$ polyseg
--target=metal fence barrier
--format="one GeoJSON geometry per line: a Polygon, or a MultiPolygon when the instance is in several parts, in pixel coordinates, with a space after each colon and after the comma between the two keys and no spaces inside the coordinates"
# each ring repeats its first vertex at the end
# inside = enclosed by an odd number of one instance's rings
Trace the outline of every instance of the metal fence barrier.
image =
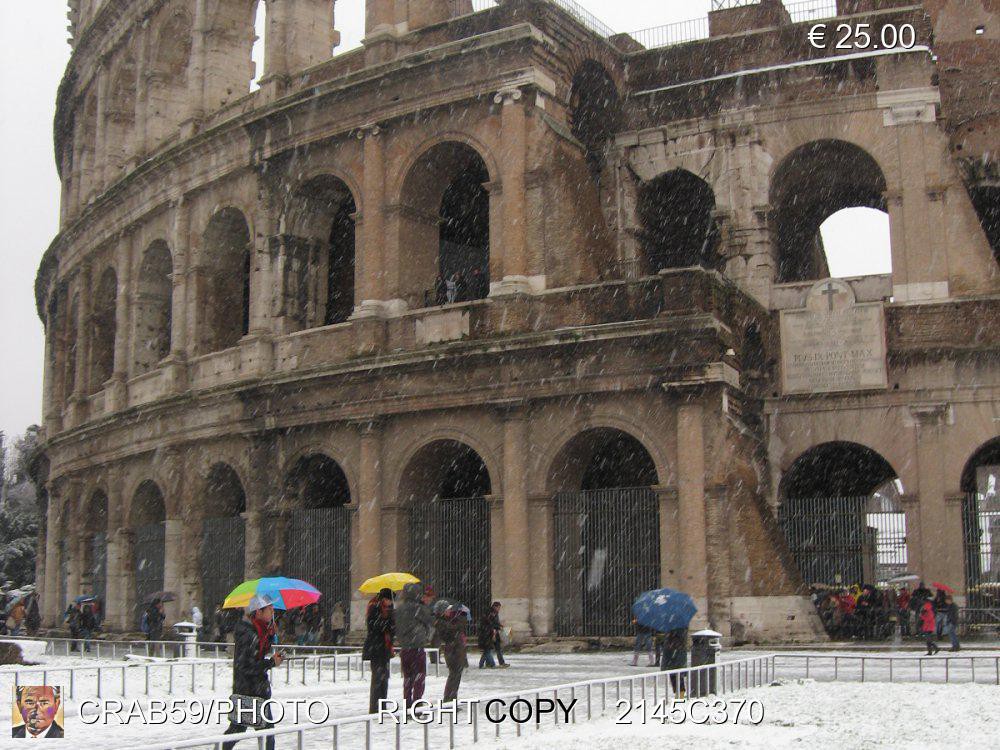
{"type": "MultiPolygon", "coordinates": [[[[105,657],[116,658],[127,655],[166,658],[184,658],[186,642],[180,641],[149,641],[143,640],[121,641],[98,639],[90,639],[88,648],[85,639],[19,636],[4,636],[2,640],[23,641],[44,641],[46,645],[45,654],[50,655],[105,657]]],[[[334,646],[279,644],[279,649],[291,655],[303,655],[360,653],[360,648],[353,646],[334,646]]],[[[197,658],[219,658],[224,655],[232,655],[233,644],[229,642],[199,642],[194,643],[197,658]]]]}
{"type": "Polygon", "coordinates": [[[783,653],[774,656],[783,676],[802,677],[819,681],[926,682],[1000,684],[1000,656],[990,655],[937,656],[931,657],[921,654],[909,656],[897,655],[878,655],[872,656],[842,655],[787,654],[783,653]]]}
{"type": "MultiPolygon", "coordinates": [[[[462,704],[468,708],[452,716],[447,708],[436,707],[419,723],[411,721],[402,724],[402,715],[387,719],[377,714],[341,718],[320,724],[271,729],[242,735],[246,739],[256,739],[261,748],[265,737],[274,736],[279,747],[304,748],[306,741],[326,741],[325,746],[337,750],[343,748],[372,750],[390,748],[444,746],[455,748],[506,736],[520,736],[551,725],[547,716],[544,720],[537,712],[527,721],[493,722],[486,717],[487,707],[501,701],[510,708],[517,702],[550,698],[571,706],[562,719],[570,724],[580,723],[618,708],[618,700],[626,700],[635,705],[642,701],[655,703],[672,698],[678,690],[693,690],[714,681],[717,696],[764,686],[774,678],[774,655],[764,655],[705,666],[549,686],[481,698],[462,704]]],[[[173,741],[164,744],[142,745],[147,750],[180,750],[188,748],[211,748],[221,750],[223,743],[233,741],[233,735],[217,735],[173,741]]],[[[559,714],[553,714],[552,723],[560,722],[559,714]]]]}

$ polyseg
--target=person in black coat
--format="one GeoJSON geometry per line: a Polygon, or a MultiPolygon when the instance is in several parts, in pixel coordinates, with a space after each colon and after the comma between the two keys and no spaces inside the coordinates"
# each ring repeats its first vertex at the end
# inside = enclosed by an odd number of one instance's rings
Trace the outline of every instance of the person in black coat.
{"type": "Polygon", "coordinates": [[[381,701],[386,699],[388,694],[389,663],[393,653],[394,619],[392,590],[384,588],[369,602],[366,616],[367,636],[363,647],[362,658],[371,663],[371,677],[369,713],[376,713],[379,709],[381,701]]]}
{"type": "MultiPolygon", "coordinates": [[[[665,671],[686,668],[688,664],[688,649],[687,645],[688,631],[685,627],[667,632],[665,636],[661,655],[660,670],[665,671]]],[[[670,675],[672,688],[676,696],[683,697],[685,688],[684,681],[680,675],[670,675]]]]}
{"type": "MultiPolygon", "coordinates": [[[[275,639],[273,603],[265,596],[254,596],[247,608],[247,616],[237,623],[234,632],[233,695],[256,698],[266,701],[272,696],[268,671],[282,664],[284,656],[281,652],[268,656],[275,639]]],[[[247,723],[232,721],[225,734],[243,733],[249,727],[264,729],[274,726],[265,716],[251,717],[248,713],[232,717],[247,723]]],[[[274,750],[276,740],[270,735],[265,741],[266,750],[274,750]]],[[[223,750],[232,750],[236,742],[223,743],[223,750]]],[[[249,705],[241,703],[245,710],[249,711],[249,705]]]]}

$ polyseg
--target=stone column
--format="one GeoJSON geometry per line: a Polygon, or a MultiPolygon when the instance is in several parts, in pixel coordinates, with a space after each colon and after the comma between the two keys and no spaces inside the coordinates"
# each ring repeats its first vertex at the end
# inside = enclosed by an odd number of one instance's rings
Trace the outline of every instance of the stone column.
{"type": "Polygon", "coordinates": [[[528,416],[523,408],[519,407],[504,413],[503,481],[502,486],[505,580],[504,594],[501,598],[504,608],[504,620],[514,633],[530,634],[529,611],[531,586],[530,575],[531,546],[527,483],[529,432],[528,416]]]}
{"type": "Polygon", "coordinates": [[[116,468],[110,468],[107,473],[107,514],[105,531],[106,535],[106,600],[104,604],[105,622],[107,628],[122,630],[126,628],[124,593],[126,582],[126,573],[123,569],[123,558],[120,532],[123,524],[125,503],[122,484],[123,480],[122,472],[116,468]]]}
{"type": "Polygon", "coordinates": [[[360,438],[358,496],[357,501],[357,547],[352,558],[352,589],[353,593],[351,618],[352,628],[357,631],[363,628],[365,608],[367,597],[356,591],[363,581],[380,573],[381,557],[381,548],[384,542],[383,535],[389,532],[395,538],[395,530],[390,527],[383,529],[382,507],[383,503],[381,470],[382,465],[383,429],[380,422],[373,420],[358,424],[360,438]]]}
{"type": "Polygon", "coordinates": [[[257,578],[266,574],[263,543],[264,533],[264,514],[259,511],[249,511],[244,514],[245,528],[245,568],[244,575],[247,580],[257,578]]]}
{"type": "Polygon", "coordinates": [[[89,391],[89,358],[91,323],[90,319],[91,299],[91,268],[89,263],[83,263],[79,271],[77,323],[77,338],[74,389],[69,401],[70,426],[78,426],[86,419],[88,403],[87,398],[89,391]]]}
{"type": "Polygon", "coordinates": [[[679,511],[678,492],[676,488],[668,487],[657,487],[653,489],[658,497],[659,513],[660,570],[660,582],[662,586],[677,589],[679,585],[680,534],[679,525],[679,511]]]}
{"type": "Polygon", "coordinates": [[[500,151],[500,168],[503,187],[503,232],[501,250],[503,254],[503,278],[498,289],[499,294],[524,293],[531,291],[528,273],[526,210],[527,129],[524,95],[519,89],[499,92],[493,101],[501,106],[500,123],[501,146],[500,151]]]}
{"type": "Polygon", "coordinates": [[[106,185],[106,178],[109,173],[107,156],[108,152],[107,135],[108,128],[105,121],[107,116],[108,84],[108,72],[102,65],[97,74],[97,87],[95,137],[95,151],[94,158],[95,162],[92,174],[96,194],[103,192],[106,185]]]}
{"type": "Polygon", "coordinates": [[[117,254],[117,269],[116,323],[113,372],[108,391],[109,402],[105,410],[111,412],[118,411],[127,406],[127,382],[131,368],[130,358],[131,330],[131,300],[132,258],[142,250],[137,250],[138,234],[124,238],[117,254]]]}
{"type": "Polygon", "coordinates": [[[44,583],[42,594],[42,613],[43,623],[49,627],[54,627],[58,624],[60,615],[58,602],[59,578],[61,562],[59,548],[59,542],[62,532],[60,521],[64,490],[62,482],[52,482],[49,487],[46,520],[46,544],[45,557],[46,563],[44,583]]]}
{"type": "Polygon", "coordinates": [[[730,636],[732,587],[728,521],[730,510],[727,487],[722,484],[708,487],[705,498],[706,514],[707,575],[707,592],[708,598],[706,611],[709,627],[726,636],[730,636]]]}
{"type": "Polygon", "coordinates": [[[385,189],[384,140],[379,125],[372,125],[363,129],[358,136],[363,139],[363,231],[356,255],[355,318],[384,315],[386,294],[385,285],[385,189]]]}
{"type": "Polygon", "coordinates": [[[908,571],[915,572],[923,570],[923,558],[922,554],[923,548],[920,521],[921,508],[919,494],[908,492],[900,497],[900,501],[904,515],[906,532],[907,566],[908,571]]]}
{"type": "Polygon", "coordinates": [[[149,83],[147,71],[147,64],[150,53],[150,25],[146,23],[137,29],[137,38],[138,53],[136,57],[136,89],[134,131],[132,135],[133,150],[132,159],[133,163],[137,164],[142,162],[148,149],[147,121],[149,106],[149,83]]]}
{"type": "Polygon", "coordinates": [[[529,497],[530,541],[530,592],[531,602],[529,615],[532,634],[536,636],[543,636],[551,634],[554,628],[554,602],[556,593],[554,589],[553,551],[553,498],[548,495],[537,495],[529,497]]]}
{"type": "Polygon", "coordinates": [[[699,403],[686,403],[677,407],[677,446],[680,555],[680,574],[678,583],[681,589],[693,597],[700,611],[695,619],[704,622],[707,607],[707,575],[704,438],[703,433],[703,406],[699,403]]]}
{"type": "Polygon", "coordinates": [[[123,631],[138,631],[138,619],[135,577],[135,532],[132,528],[120,527],[116,534],[119,553],[119,579],[118,599],[120,606],[116,619],[116,626],[123,631]]]}
{"type": "Polygon", "coordinates": [[[245,489],[247,508],[245,515],[245,577],[249,579],[282,567],[284,558],[285,532],[285,515],[279,512],[288,508],[279,506],[282,493],[281,479],[279,472],[276,437],[273,433],[262,432],[252,436],[250,447],[250,470],[245,489]]]}
{"type": "Polygon", "coordinates": [[[397,35],[396,12],[396,0],[366,0],[366,18],[364,43],[366,63],[370,65],[391,59],[395,52],[395,40],[397,35]]]}
{"type": "Polygon", "coordinates": [[[184,586],[183,565],[185,559],[191,554],[195,554],[195,550],[188,550],[185,555],[184,536],[185,523],[183,519],[175,517],[164,520],[165,533],[164,550],[164,573],[163,580],[164,590],[174,592],[178,597],[176,601],[165,603],[166,620],[165,625],[165,633],[174,622],[178,621],[182,602],[184,586]]]}
{"type": "Polygon", "coordinates": [[[927,582],[935,580],[944,582],[960,588],[964,580],[964,548],[960,506],[957,511],[947,503],[947,497],[959,494],[947,491],[945,484],[946,468],[945,434],[951,418],[950,406],[942,403],[909,407],[915,422],[917,449],[920,520],[921,532],[932,529],[934,533],[920,533],[921,543],[922,575],[927,582]]]}
{"type": "Polygon", "coordinates": [[[188,110],[181,132],[191,133],[195,129],[195,125],[203,116],[206,110],[205,97],[206,57],[206,36],[208,32],[208,24],[206,10],[206,0],[195,0],[192,27],[192,46],[188,74],[188,88],[191,94],[188,100],[188,110]]]}

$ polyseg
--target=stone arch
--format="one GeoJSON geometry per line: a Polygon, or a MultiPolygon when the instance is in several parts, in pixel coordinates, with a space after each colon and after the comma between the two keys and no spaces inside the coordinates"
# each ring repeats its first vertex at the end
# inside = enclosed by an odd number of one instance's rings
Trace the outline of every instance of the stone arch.
{"type": "Polygon", "coordinates": [[[487,186],[492,178],[488,164],[481,152],[466,140],[439,139],[419,153],[409,166],[399,190],[400,246],[408,250],[399,260],[399,296],[415,307],[485,298],[489,292],[491,201],[487,186]],[[446,287],[446,280],[453,281],[456,288],[446,287]]]}
{"type": "Polygon", "coordinates": [[[172,335],[173,262],[169,247],[165,241],[157,240],[150,244],[143,254],[139,267],[134,304],[135,316],[133,350],[133,366],[135,374],[141,374],[153,369],[170,354],[172,335]]]}
{"type": "Polygon", "coordinates": [[[84,495],[86,499],[80,518],[81,533],[83,536],[81,550],[83,557],[80,564],[82,590],[95,595],[102,604],[101,612],[106,611],[107,599],[107,559],[106,555],[109,511],[109,500],[104,488],[92,488],[84,495]]]}
{"type": "Polygon", "coordinates": [[[869,152],[850,142],[837,139],[824,139],[809,142],[799,146],[786,155],[774,169],[770,182],[771,225],[776,263],[776,275],[778,283],[816,280],[830,276],[829,264],[825,255],[819,230],[824,221],[841,210],[851,208],[870,208],[885,212],[886,176],[880,165],[869,152]]]}
{"type": "Polygon", "coordinates": [[[140,482],[131,498],[128,511],[128,526],[132,533],[129,548],[125,550],[124,568],[128,571],[132,581],[128,594],[133,606],[132,618],[138,627],[148,595],[164,588],[166,528],[166,503],[159,485],[150,478],[140,482]]]}
{"type": "Polygon", "coordinates": [[[185,8],[175,5],[162,14],[153,29],[146,68],[148,72],[145,83],[146,133],[148,145],[155,146],[177,128],[188,110],[190,64],[194,37],[193,20],[185,8]]]}
{"type": "Polygon", "coordinates": [[[110,164],[114,169],[121,170],[127,166],[133,154],[134,132],[137,98],[137,69],[135,55],[131,47],[126,47],[110,77],[108,91],[108,100],[104,114],[106,153],[110,164]]]}
{"type": "Polygon", "coordinates": [[[471,497],[483,497],[493,494],[493,485],[491,476],[485,460],[473,447],[461,441],[445,439],[439,439],[427,442],[410,456],[401,475],[397,497],[400,503],[409,506],[419,502],[442,499],[447,500],[471,497]]]}
{"type": "Polygon", "coordinates": [[[352,499],[351,488],[347,475],[340,462],[321,451],[310,450],[303,453],[291,463],[285,474],[285,490],[283,497],[287,503],[293,507],[308,509],[334,508],[350,504],[352,499]]]}
{"type": "Polygon", "coordinates": [[[806,584],[832,587],[883,582],[906,570],[908,555],[906,540],[906,520],[902,505],[903,488],[895,469],[881,454],[862,444],[845,441],[833,441],[815,445],[798,456],[780,480],[778,517],[790,551],[806,584]]]}
{"type": "Polygon", "coordinates": [[[718,270],[723,262],[720,254],[721,233],[716,216],[716,199],[711,185],[700,177],[684,169],[676,169],[662,174],[640,186],[638,197],[637,212],[641,229],[641,239],[647,272],[655,273],[663,269],[699,266],[718,270]]]}
{"type": "Polygon", "coordinates": [[[198,553],[199,572],[198,585],[201,590],[200,602],[204,613],[211,613],[244,578],[246,556],[244,515],[247,509],[247,498],[243,482],[235,469],[223,461],[216,461],[208,471],[203,486],[203,498],[200,507],[200,545],[198,553]]]}
{"type": "Polygon", "coordinates": [[[553,500],[553,542],[552,559],[556,588],[560,593],[555,604],[555,626],[559,635],[625,636],[629,629],[629,607],[639,593],[659,586],[661,571],[659,500],[653,488],[661,484],[653,456],[635,436],[621,430],[604,427],[593,427],[573,434],[560,448],[549,468],[549,485],[556,490],[553,500]]]}
{"type": "Polygon", "coordinates": [[[421,452],[433,443],[455,443],[467,446],[483,460],[490,478],[491,491],[494,496],[502,496],[502,488],[501,484],[502,468],[498,451],[493,449],[476,434],[459,427],[446,426],[434,429],[421,435],[402,446],[397,453],[400,457],[399,462],[393,462],[392,472],[387,475],[386,487],[391,491],[395,488],[397,502],[402,505],[406,504],[403,491],[407,471],[421,452]]]}
{"type": "Polygon", "coordinates": [[[213,464],[209,470],[205,480],[203,489],[204,497],[202,511],[205,518],[233,518],[245,513],[247,509],[247,503],[244,484],[236,470],[227,463],[220,461],[213,464]]]}
{"type": "Polygon", "coordinates": [[[133,528],[154,523],[158,523],[166,520],[167,512],[165,497],[159,483],[152,479],[143,479],[136,487],[131,496],[128,511],[128,527],[133,528]]]}
{"type": "Polygon", "coordinates": [[[223,350],[234,346],[249,332],[250,318],[250,288],[252,236],[245,214],[237,208],[227,206],[216,211],[209,221],[202,236],[201,261],[208,281],[198,302],[202,324],[199,337],[201,353],[223,350]]]}
{"type": "Polygon", "coordinates": [[[996,607],[999,599],[1000,579],[1000,435],[982,444],[970,457],[963,468],[961,478],[961,489],[965,495],[962,506],[966,606],[974,610],[996,607]]]}
{"type": "MultiPolygon", "coordinates": [[[[982,485],[981,477],[976,475],[984,468],[990,466],[1000,466],[1000,435],[985,442],[972,454],[963,467],[960,480],[960,485],[962,493],[973,493],[977,492],[984,493],[989,488],[982,485]]],[[[1000,487],[993,483],[996,492],[1000,492],[1000,487]]]]}
{"type": "Polygon", "coordinates": [[[280,238],[283,263],[283,310],[292,330],[346,322],[353,312],[355,299],[355,265],[357,204],[351,189],[340,177],[327,173],[313,176],[299,184],[288,198],[281,220],[282,234],[280,238]]]}
{"type": "Polygon", "coordinates": [[[108,267],[102,272],[95,290],[91,323],[90,379],[90,393],[99,392],[111,377],[115,368],[115,342],[117,334],[117,301],[118,283],[116,271],[113,267],[108,267]]]}
{"type": "Polygon", "coordinates": [[[571,81],[569,101],[569,124],[572,133],[583,146],[592,174],[596,175],[600,173],[604,165],[606,147],[620,128],[622,120],[622,99],[619,88],[606,66],[597,60],[589,58],[580,62],[576,67],[571,81]]]}

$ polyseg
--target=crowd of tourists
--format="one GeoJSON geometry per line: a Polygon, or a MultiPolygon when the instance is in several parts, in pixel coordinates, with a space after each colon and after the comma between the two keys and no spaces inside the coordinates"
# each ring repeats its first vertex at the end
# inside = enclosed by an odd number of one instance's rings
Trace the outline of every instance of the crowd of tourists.
{"type": "MultiPolygon", "coordinates": [[[[898,630],[900,636],[927,638],[928,632],[936,638],[949,637],[953,651],[959,650],[958,627],[958,608],[950,593],[942,588],[936,588],[934,593],[921,581],[912,592],[905,586],[880,588],[870,584],[858,584],[838,589],[813,587],[812,599],[827,631],[833,638],[867,640],[883,640],[893,637],[898,630]],[[929,621],[933,626],[929,631],[926,627],[929,621]]],[[[940,649],[935,645],[928,645],[928,653],[935,653],[940,649]]]]}

